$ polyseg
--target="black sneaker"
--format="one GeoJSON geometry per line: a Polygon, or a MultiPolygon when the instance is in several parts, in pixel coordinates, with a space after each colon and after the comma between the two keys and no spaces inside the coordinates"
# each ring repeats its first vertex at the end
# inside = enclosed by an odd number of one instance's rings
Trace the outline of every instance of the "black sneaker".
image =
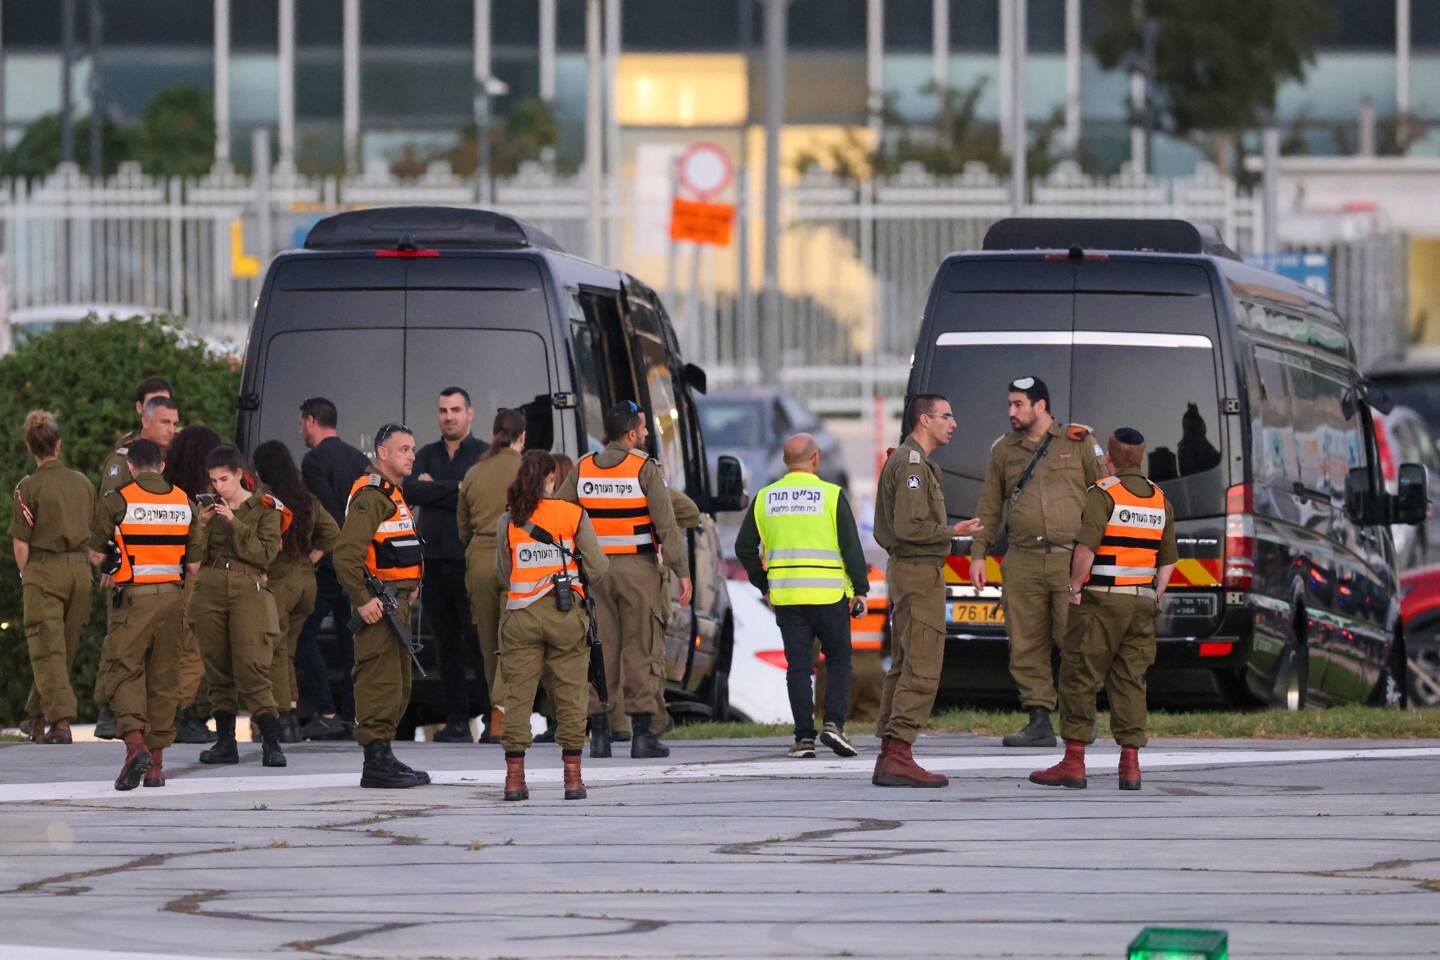
{"type": "Polygon", "coordinates": [[[828,747],[838,756],[848,758],[857,756],[858,752],[839,727],[833,723],[825,723],[818,742],[828,747]]]}
{"type": "Polygon", "coordinates": [[[305,740],[336,740],[347,739],[351,733],[348,727],[339,717],[328,717],[318,714],[300,729],[300,737],[305,740]]]}
{"type": "Polygon", "coordinates": [[[802,759],[814,759],[816,756],[815,743],[814,739],[808,738],[795,740],[794,746],[787,752],[787,758],[802,759]]]}

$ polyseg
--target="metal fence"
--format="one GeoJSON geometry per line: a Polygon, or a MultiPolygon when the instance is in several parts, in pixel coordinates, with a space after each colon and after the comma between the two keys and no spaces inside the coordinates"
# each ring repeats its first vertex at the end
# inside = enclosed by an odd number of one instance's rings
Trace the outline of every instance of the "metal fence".
{"type": "MultiPolygon", "coordinates": [[[[603,207],[604,235],[619,247],[610,257],[664,292],[688,358],[708,368],[712,384],[754,384],[761,380],[763,345],[778,343],[778,379],[824,413],[868,413],[877,395],[899,403],[932,273],[948,252],[977,247],[992,221],[1012,214],[1008,181],[975,164],[957,177],[937,178],[913,167],[883,181],[842,181],[818,168],[786,189],[782,202],[779,317],[763,320],[760,305],[761,196],[741,179],[736,190],[736,241],[729,249],[680,248],[653,241],[665,211],[641,211],[639,190],[608,184],[603,207]],[[761,323],[778,322],[779,337],[762,337],[761,323]]],[[[155,180],[132,165],[95,184],[68,164],[41,181],[0,183],[9,311],[73,303],[125,304],[175,314],[204,335],[243,338],[267,261],[275,252],[298,244],[315,219],[341,209],[407,203],[489,206],[537,223],[570,251],[585,252],[588,208],[583,173],[567,178],[533,166],[494,184],[493,203],[482,204],[477,182],[436,163],[421,178],[402,182],[380,165],[352,178],[310,178],[280,167],[251,178],[221,166],[202,178],[155,180]]],[[[1188,177],[1162,181],[1129,172],[1098,179],[1063,164],[1047,177],[1031,182],[1025,216],[1175,217],[1212,223],[1236,250],[1251,250],[1263,233],[1262,204],[1210,165],[1188,177]]],[[[1399,347],[1404,311],[1404,243],[1399,237],[1372,237],[1334,250],[1336,299],[1356,329],[1363,355],[1377,356],[1399,347]]]]}

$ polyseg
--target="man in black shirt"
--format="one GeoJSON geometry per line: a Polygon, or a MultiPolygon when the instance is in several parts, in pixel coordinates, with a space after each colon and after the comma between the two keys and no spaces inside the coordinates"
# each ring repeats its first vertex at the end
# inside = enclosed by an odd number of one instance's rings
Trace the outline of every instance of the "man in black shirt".
{"type": "MultiPolygon", "coordinates": [[[[467,689],[466,660],[475,660],[480,646],[470,615],[465,576],[465,547],[460,541],[456,517],[459,486],[469,468],[474,465],[489,445],[471,435],[474,413],[468,391],[453,385],[442,390],[438,399],[438,420],[442,439],[419,448],[411,475],[402,488],[408,504],[419,508],[419,530],[424,546],[425,567],[422,581],[421,602],[435,640],[446,710],[446,726],[434,736],[437,742],[473,742],[468,723],[478,710],[488,714],[489,702],[480,702],[472,708],[467,689]]],[[[478,684],[482,700],[488,701],[483,683],[478,684]]]]}
{"type": "MultiPolygon", "coordinates": [[[[355,718],[351,672],[353,665],[353,639],[347,626],[353,613],[327,554],[316,569],[317,591],[315,609],[304,625],[297,642],[297,680],[316,713],[300,732],[303,739],[333,739],[347,736],[355,718]],[[339,655],[343,669],[342,694],[338,718],[330,686],[327,667],[317,639],[326,614],[333,617],[339,655]]],[[[305,400],[300,407],[299,433],[308,450],[300,466],[305,485],[337,522],[343,526],[350,492],[357,478],[369,468],[369,458],[337,436],[338,412],[334,403],[322,396],[305,400]]]]}

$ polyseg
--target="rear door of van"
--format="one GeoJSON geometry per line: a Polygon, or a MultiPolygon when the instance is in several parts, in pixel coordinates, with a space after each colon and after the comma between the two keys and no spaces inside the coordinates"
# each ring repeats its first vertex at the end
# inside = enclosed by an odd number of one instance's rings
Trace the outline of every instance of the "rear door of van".
{"type": "MultiPolygon", "coordinates": [[[[1179,589],[1166,606],[1172,615],[1160,625],[1165,632],[1202,636],[1214,630],[1223,612],[1219,587],[1225,506],[1224,431],[1219,409],[1222,391],[1220,323],[1208,265],[1202,260],[1116,256],[1075,260],[1031,256],[956,258],[941,277],[917,357],[913,392],[932,391],[948,395],[957,411],[957,430],[950,444],[934,454],[944,476],[948,510],[952,518],[973,515],[994,441],[1010,430],[1005,403],[1008,383],[1025,376],[1040,377],[1049,387],[1057,420],[1088,424],[1101,439],[1122,425],[1139,429],[1147,438],[1148,470],[1174,507],[1181,560],[1171,585],[1179,589]]],[[[968,565],[952,557],[952,583],[968,580],[968,565]]]]}

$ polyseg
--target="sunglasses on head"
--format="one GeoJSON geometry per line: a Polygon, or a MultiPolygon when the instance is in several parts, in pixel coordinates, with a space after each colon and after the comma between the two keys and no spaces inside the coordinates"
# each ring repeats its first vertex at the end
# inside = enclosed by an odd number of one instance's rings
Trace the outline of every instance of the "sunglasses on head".
{"type": "Polygon", "coordinates": [[[392,422],[384,425],[377,431],[374,442],[376,447],[380,446],[393,435],[399,433],[412,434],[412,432],[405,424],[392,422]]]}

